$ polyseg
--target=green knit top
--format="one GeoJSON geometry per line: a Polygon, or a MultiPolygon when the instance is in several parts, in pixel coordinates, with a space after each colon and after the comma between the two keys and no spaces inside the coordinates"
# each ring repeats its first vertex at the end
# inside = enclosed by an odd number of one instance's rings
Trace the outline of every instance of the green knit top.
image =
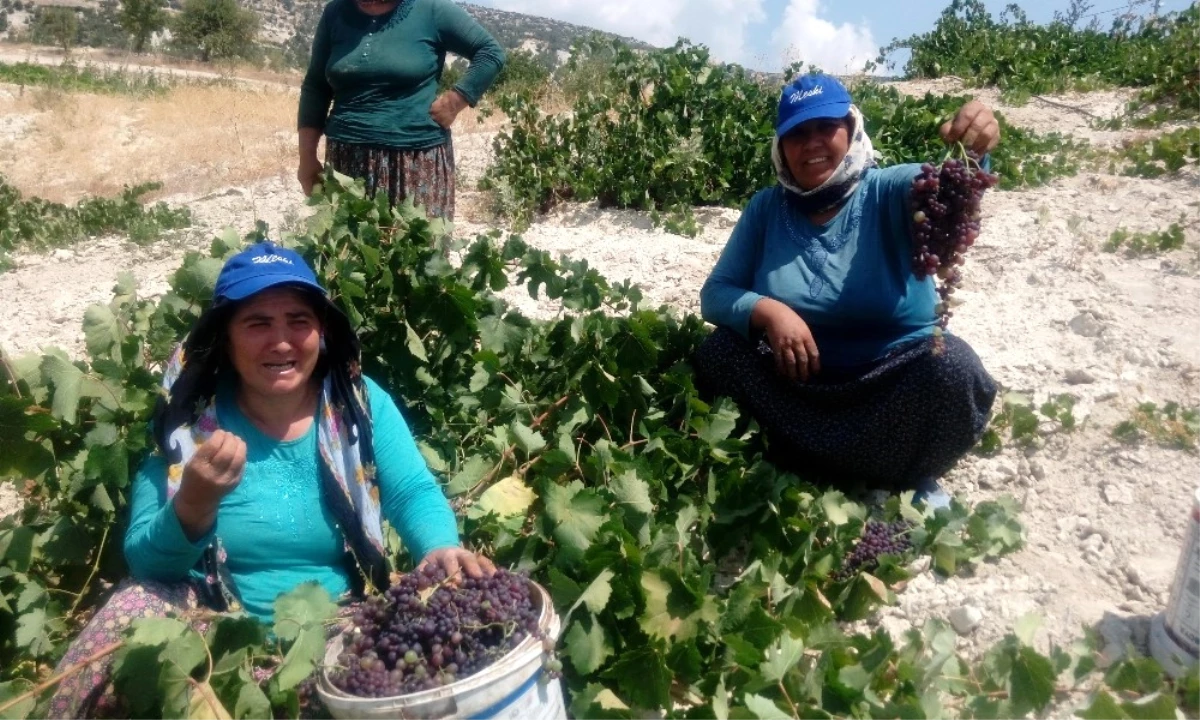
{"type": "Polygon", "coordinates": [[[473,107],[503,68],[505,54],[493,37],[464,10],[449,0],[403,0],[390,12],[375,17],[361,11],[353,0],[332,0],[325,7],[315,33],[309,67],[302,84],[298,115],[298,127],[321,129],[327,137],[341,142],[411,150],[427,149],[446,143],[450,130],[441,127],[430,115],[430,108],[436,97],[447,50],[470,60],[470,67],[455,87],[473,107]]]}

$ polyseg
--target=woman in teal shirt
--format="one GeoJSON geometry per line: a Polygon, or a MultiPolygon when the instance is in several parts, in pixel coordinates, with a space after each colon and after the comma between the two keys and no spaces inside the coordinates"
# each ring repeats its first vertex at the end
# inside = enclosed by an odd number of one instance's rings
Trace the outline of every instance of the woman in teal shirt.
{"type": "MultiPolygon", "coordinates": [[[[157,451],[143,463],[134,484],[124,550],[132,575],[97,612],[59,664],[65,668],[115,640],[133,618],[201,607],[222,611],[243,610],[269,624],[275,599],[306,582],[317,582],[335,598],[355,599],[368,587],[387,588],[390,570],[384,543],[383,521],[390,523],[415,559],[474,576],[492,572],[491,562],[460,547],[455,516],[424,461],[394,401],[380,386],[360,374],[359,344],[347,319],[330,301],[303,259],[292,251],[261,242],[232,257],[220,271],[212,306],[198,321],[163,377],[168,396],[155,413],[157,451]]],[[[64,679],[51,703],[52,718],[112,713],[106,668],[64,679]]]]}
{"type": "Polygon", "coordinates": [[[317,157],[319,137],[326,136],[326,161],[334,170],[366,181],[367,192],[386,191],[393,205],[409,197],[431,216],[453,219],[455,198],[454,160],[450,128],[458,114],[468,105],[475,106],[503,67],[504,53],[492,36],[452,0],[331,0],[323,11],[313,39],[310,62],[301,89],[298,114],[299,156],[298,180],[307,195],[324,169],[317,157]],[[438,96],[439,81],[448,51],[469,59],[470,66],[460,81],[450,90],[438,96]]]}
{"type": "MultiPolygon", "coordinates": [[[[731,396],[765,428],[775,462],[806,477],[840,484],[917,490],[919,497],[936,506],[950,502],[936,480],[976,443],[984,428],[997,388],[971,348],[958,337],[946,336],[943,352],[934,352],[936,294],[932,279],[914,276],[909,191],[920,165],[877,168],[862,116],[841,83],[826,74],[803,75],[782,90],[772,151],[779,183],[753,196],[701,292],[702,316],[718,327],[696,354],[695,367],[701,387],[711,393],[731,396]]],[[[999,142],[999,127],[990,109],[971,101],[941,130],[944,138],[985,154],[999,142]]]]}

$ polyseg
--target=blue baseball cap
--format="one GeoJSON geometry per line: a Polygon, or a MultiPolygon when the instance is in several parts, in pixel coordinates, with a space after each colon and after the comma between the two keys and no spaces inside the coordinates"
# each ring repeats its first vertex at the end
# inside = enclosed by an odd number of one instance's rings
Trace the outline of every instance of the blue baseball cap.
{"type": "Polygon", "coordinates": [[[798,77],[783,88],[779,102],[776,126],[777,137],[782,137],[802,123],[816,118],[843,118],[850,112],[851,96],[842,83],[832,76],[821,74],[805,74],[798,77]]]}
{"type": "Polygon", "coordinates": [[[214,287],[214,303],[242,300],[268,288],[280,285],[295,285],[314,290],[324,295],[325,291],[317,281],[315,274],[299,254],[289,249],[276,246],[270,242],[259,242],[234,255],[224,264],[214,287]]]}

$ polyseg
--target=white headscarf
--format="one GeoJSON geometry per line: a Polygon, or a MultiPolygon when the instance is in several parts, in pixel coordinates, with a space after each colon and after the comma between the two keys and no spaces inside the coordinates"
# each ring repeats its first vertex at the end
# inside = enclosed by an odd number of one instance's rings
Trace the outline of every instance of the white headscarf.
{"type": "Polygon", "coordinates": [[[876,166],[875,153],[870,139],[865,130],[862,114],[856,105],[851,105],[849,113],[853,120],[848,151],[837,170],[820,186],[811,190],[803,190],[797,184],[789,169],[780,149],[779,137],[775,136],[772,145],[772,159],[780,185],[790,192],[802,211],[806,213],[817,213],[839,206],[854,193],[867,169],[876,166]]]}

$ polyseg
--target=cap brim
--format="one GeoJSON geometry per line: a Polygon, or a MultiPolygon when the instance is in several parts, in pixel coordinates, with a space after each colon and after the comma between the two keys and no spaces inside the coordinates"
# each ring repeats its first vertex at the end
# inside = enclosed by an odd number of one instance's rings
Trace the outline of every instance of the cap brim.
{"type": "Polygon", "coordinates": [[[323,296],[327,293],[320,285],[304,278],[277,274],[266,274],[258,276],[249,277],[232,284],[221,293],[220,299],[231,301],[240,301],[269,288],[284,286],[291,286],[314,290],[323,296]]]}
{"type": "Polygon", "coordinates": [[[787,120],[776,128],[776,137],[782,137],[802,123],[815,119],[832,118],[836,119],[845,117],[850,111],[851,103],[847,101],[835,101],[811,107],[787,120]]]}

